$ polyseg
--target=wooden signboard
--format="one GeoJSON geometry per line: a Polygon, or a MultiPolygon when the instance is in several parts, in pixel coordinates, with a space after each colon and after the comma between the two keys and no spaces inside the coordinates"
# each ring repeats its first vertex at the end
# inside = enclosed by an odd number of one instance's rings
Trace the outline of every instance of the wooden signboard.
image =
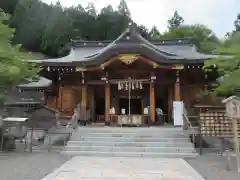
{"type": "Polygon", "coordinates": [[[238,172],[240,172],[240,163],[239,140],[240,140],[239,137],[238,129],[239,129],[238,125],[238,121],[240,121],[240,98],[236,96],[232,96],[228,98],[223,100],[222,103],[224,103],[226,108],[226,113],[227,117],[231,119],[232,121],[233,140],[234,144],[234,148],[236,155],[237,160],[238,172]]]}
{"type": "Polygon", "coordinates": [[[240,119],[240,98],[236,96],[232,96],[228,98],[223,100],[222,102],[225,104],[226,109],[226,113],[227,117],[235,119],[240,119]]]}

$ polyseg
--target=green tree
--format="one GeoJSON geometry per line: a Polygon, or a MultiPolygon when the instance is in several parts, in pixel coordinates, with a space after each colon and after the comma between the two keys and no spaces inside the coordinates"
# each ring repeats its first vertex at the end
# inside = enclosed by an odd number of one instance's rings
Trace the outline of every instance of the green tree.
{"type": "Polygon", "coordinates": [[[88,3],[87,7],[85,9],[91,16],[96,17],[97,15],[97,11],[95,6],[94,3],[88,3]]]}
{"type": "Polygon", "coordinates": [[[168,21],[168,27],[171,28],[177,28],[181,26],[181,25],[184,21],[183,17],[180,16],[178,12],[179,11],[175,11],[173,17],[169,20],[168,21]]]}
{"type": "Polygon", "coordinates": [[[162,38],[167,39],[180,38],[191,37],[194,45],[196,46],[199,51],[205,53],[209,53],[211,54],[218,46],[220,42],[216,35],[214,34],[212,30],[205,26],[200,24],[195,24],[197,25],[187,25],[176,28],[171,28],[162,35],[162,38]]]}
{"type": "Polygon", "coordinates": [[[49,53],[53,56],[65,55],[65,51],[63,52],[61,51],[66,49],[65,48],[68,43],[69,43],[72,36],[74,32],[73,31],[72,21],[70,17],[68,15],[66,11],[64,11],[60,3],[55,4],[57,5],[52,5],[51,8],[50,13],[47,18],[47,21],[45,25],[44,34],[43,33],[41,48],[49,53]]]}
{"type": "Polygon", "coordinates": [[[118,11],[121,15],[131,18],[131,14],[127,4],[125,0],[121,0],[118,6],[118,11]]]}
{"type": "Polygon", "coordinates": [[[157,40],[161,39],[161,34],[156,26],[153,26],[149,32],[149,35],[152,40],[157,40]]]}
{"type": "Polygon", "coordinates": [[[101,10],[101,14],[109,14],[109,15],[113,13],[114,13],[114,11],[112,5],[108,5],[108,6],[102,8],[101,10]]]}
{"type": "Polygon", "coordinates": [[[16,44],[20,43],[21,44],[27,49],[33,51],[40,51],[42,38],[44,32],[45,26],[48,16],[50,12],[49,6],[37,0],[25,0],[23,1],[19,1],[12,17],[10,20],[10,26],[16,29],[15,36],[13,40],[16,44]]]}
{"type": "Polygon", "coordinates": [[[235,29],[236,31],[240,31],[240,12],[237,16],[237,18],[234,22],[235,29]]]}
{"type": "Polygon", "coordinates": [[[124,30],[127,26],[128,22],[128,18],[125,16],[119,14],[118,11],[114,11],[112,7],[110,6],[106,6],[108,7],[103,8],[98,16],[96,20],[96,27],[97,31],[94,33],[97,34],[97,40],[113,40],[117,38],[124,30]],[[116,23],[117,22],[119,23],[116,23]]]}
{"type": "MultiPolygon", "coordinates": [[[[105,7],[97,14],[95,6],[92,2],[85,9],[80,5],[67,8],[62,7],[60,3],[48,5],[38,0],[19,0],[10,22],[10,26],[16,30],[13,42],[23,44],[24,48],[32,51],[44,53],[49,56],[56,57],[64,55],[68,52],[68,47],[67,45],[70,39],[78,39],[94,41],[99,40],[115,40],[124,30],[127,27],[130,20],[130,12],[125,1],[123,0],[120,3],[117,10],[113,10],[111,4],[105,7]]],[[[149,37],[147,28],[139,25],[139,30],[144,37],[149,37]]]]}
{"type": "Polygon", "coordinates": [[[1,0],[0,3],[0,7],[5,13],[9,13],[12,14],[15,8],[18,1],[19,0],[1,0]]]}
{"type": "Polygon", "coordinates": [[[138,31],[141,35],[143,37],[147,39],[150,39],[149,32],[149,31],[144,25],[140,24],[141,25],[137,26],[138,31]]]}
{"type": "Polygon", "coordinates": [[[6,25],[5,26],[4,21],[7,21],[8,19],[7,15],[0,9],[0,60],[0,87],[1,100],[3,100],[4,92],[5,88],[16,84],[19,83],[25,79],[25,78],[35,76],[37,72],[37,69],[31,64],[24,60],[29,59],[29,55],[25,53],[20,51],[20,45],[15,46],[11,45],[11,40],[13,36],[14,30],[10,28],[6,25]]]}
{"type": "Polygon", "coordinates": [[[75,39],[92,40],[96,40],[97,36],[96,31],[96,17],[94,17],[88,12],[80,5],[76,6],[78,7],[74,7],[66,8],[65,11],[66,12],[68,17],[71,19],[72,23],[73,33],[72,38],[75,39]]]}
{"type": "Polygon", "coordinates": [[[206,71],[213,69],[211,68],[213,67],[217,68],[219,75],[222,76],[219,86],[216,87],[215,92],[218,94],[224,95],[228,95],[235,94],[237,89],[239,89],[240,85],[239,77],[240,75],[240,32],[236,32],[238,33],[235,33],[224,41],[223,46],[218,48],[219,49],[215,50],[215,54],[218,55],[215,59],[208,61],[206,61],[205,66],[206,71]]]}

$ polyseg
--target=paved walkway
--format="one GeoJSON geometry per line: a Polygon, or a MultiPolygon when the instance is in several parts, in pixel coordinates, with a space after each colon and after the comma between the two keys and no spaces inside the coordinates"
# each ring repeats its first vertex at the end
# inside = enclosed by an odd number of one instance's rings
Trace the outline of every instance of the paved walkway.
{"type": "Polygon", "coordinates": [[[156,158],[152,159],[148,158],[120,158],[88,157],[74,157],[64,164],[58,169],[41,180],[44,180],[102,180],[205,180],[187,163],[182,159],[161,159],[156,158]]]}

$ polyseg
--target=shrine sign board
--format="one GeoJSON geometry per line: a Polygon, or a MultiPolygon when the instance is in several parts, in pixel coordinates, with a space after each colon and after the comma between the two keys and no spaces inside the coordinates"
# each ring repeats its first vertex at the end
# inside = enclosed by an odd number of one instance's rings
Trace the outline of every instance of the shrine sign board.
{"type": "Polygon", "coordinates": [[[222,103],[224,103],[226,108],[226,116],[233,119],[240,119],[240,98],[236,96],[232,96],[228,98],[223,100],[222,103]]]}
{"type": "Polygon", "coordinates": [[[232,96],[228,98],[223,100],[222,103],[224,103],[226,108],[226,116],[232,120],[232,125],[233,137],[234,149],[236,154],[237,164],[237,168],[239,173],[240,171],[240,146],[238,128],[238,122],[240,119],[240,98],[236,96],[232,96]]]}

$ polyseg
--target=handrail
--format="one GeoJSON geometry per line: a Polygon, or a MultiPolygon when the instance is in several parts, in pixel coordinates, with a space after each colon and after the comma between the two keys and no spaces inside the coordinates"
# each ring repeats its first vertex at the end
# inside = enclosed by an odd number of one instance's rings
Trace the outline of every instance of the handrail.
{"type": "Polygon", "coordinates": [[[189,126],[191,129],[193,127],[189,119],[187,114],[187,110],[185,105],[183,102],[183,128],[184,130],[188,130],[189,126]]]}

